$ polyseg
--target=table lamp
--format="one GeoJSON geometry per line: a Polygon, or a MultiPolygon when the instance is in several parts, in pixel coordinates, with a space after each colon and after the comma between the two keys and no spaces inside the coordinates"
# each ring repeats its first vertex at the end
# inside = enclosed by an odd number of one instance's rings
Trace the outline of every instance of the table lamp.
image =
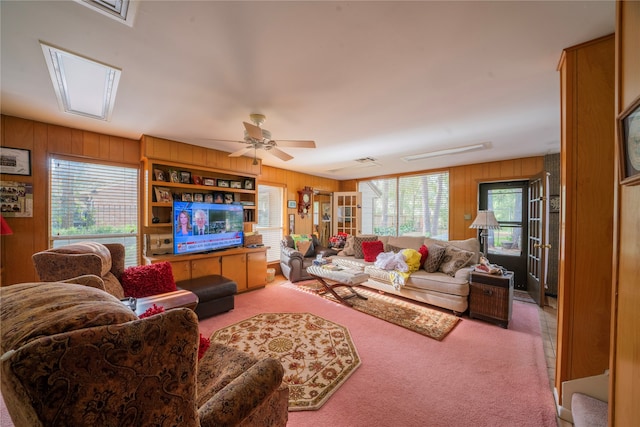
{"type": "Polygon", "coordinates": [[[499,229],[500,225],[496,219],[493,211],[487,210],[479,210],[475,219],[469,228],[477,229],[481,229],[480,235],[482,241],[483,253],[486,258],[488,254],[487,244],[488,232],[489,229],[499,229]]]}

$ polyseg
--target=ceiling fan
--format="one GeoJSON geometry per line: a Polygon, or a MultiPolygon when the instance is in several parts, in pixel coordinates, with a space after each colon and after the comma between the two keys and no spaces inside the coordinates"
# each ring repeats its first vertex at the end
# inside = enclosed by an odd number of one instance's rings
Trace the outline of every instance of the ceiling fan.
{"type": "Polygon", "coordinates": [[[229,157],[238,157],[243,155],[253,149],[254,151],[254,159],[253,164],[257,165],[257,150],[260,149],[284,161],[290,160],[294,157],[277,148],[280,147],[310,148],[316,148],[315,142],[308,140],[280,140],[276,141],[271,138],[271,132],[259,126],[266,120],[266,116],[262,114],[250,114],[250,119],[254,124],[243,122],[245,129],[243,141],[236,141],[245,145],[243,148],[230,154],[229,157]]]}

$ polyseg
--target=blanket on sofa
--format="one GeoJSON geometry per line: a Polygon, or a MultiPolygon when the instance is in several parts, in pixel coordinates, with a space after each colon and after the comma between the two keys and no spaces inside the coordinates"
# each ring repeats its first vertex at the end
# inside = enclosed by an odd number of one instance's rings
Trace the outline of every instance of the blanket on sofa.
{"type": "Polygon", "coordinates": [[[397,253],[392,252],[383,252],[377,255],[377,256],[374,266],[385,270],[391,270],[390,275],[394,288],[397,290],[406,283],[406,281],[413,272],[417,271],[420,267],[421,254],[417,251],[413,249],[405,249],[397,253]]]}

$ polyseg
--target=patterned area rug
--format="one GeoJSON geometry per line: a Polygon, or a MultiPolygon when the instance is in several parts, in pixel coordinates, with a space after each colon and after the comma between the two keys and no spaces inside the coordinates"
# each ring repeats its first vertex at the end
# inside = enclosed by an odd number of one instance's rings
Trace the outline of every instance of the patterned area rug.
{"type": "MultiPolygon", "coordinates": [[[[453,329],[460,319],[456,316],[409,302],[360,287],[355,287],[355,291],[369,299],[352,298],[348,299],[354,309],[416,332],[439,341],[446,337],[453,329]]],[[[300,290],[320,295],[327,299],[338,302],[329,292],[324,292],[325,288],[315,280],[309,280],[285,285],[300,290]]],[[[349,295],[348,290],[343,287],[334,289],[339,295],[349,295]]]]}
{"type": "Polygon", "coordinates": [[[285,371],[283,381],[289,386],[289,411],[312,410],[319,409],[327,400],[348,378],[360,366],[361,361],[347,328],[309,313],[263,313],[219,330],[213,333],[210,340],[228,345],[260,358],[272,357],[280,361],[285,371]]]}

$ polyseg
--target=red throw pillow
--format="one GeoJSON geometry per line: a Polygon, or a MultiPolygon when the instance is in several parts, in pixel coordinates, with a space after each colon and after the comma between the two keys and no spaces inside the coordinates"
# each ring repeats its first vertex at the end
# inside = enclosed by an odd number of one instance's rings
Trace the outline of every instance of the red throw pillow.
{"type": "Polygon", "coordinates": [[[172,272],[171,264],[167,261],[148,265],[129,267],[123,272],[121,278],[121,283],[126,297],[131,297],[140,298],[175,291],[177,288],[172,272]]]}
{"type": "Polygon", "coordinates": [[[383,252],[383,242],[379,240],[375,240],[377,241],[362,242],[362,249],[364,256],[364,260],[367,262],[374,262],[379,254],[383,252]]]}
{"type": "Polygon", "coordinates": [[[423,268],[425,262],[428,256],[428,250],[427,246],[423,244],[418,250],[421,255],[420,266],[420,268],[423,268]]]}

